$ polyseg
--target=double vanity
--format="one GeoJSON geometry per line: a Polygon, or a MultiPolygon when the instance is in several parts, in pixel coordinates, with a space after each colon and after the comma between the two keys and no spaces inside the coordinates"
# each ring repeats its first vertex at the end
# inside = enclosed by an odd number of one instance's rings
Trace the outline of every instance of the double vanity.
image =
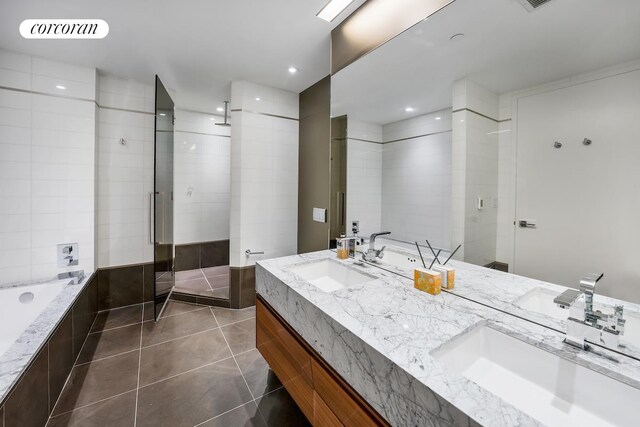
{"type": "MultiPolygon", "coordinates": [[[[569,312],[557,307],[553,300],[567,288],[457,261],[448,262],[456,269],[456,292],[443,292],[436,296],[414,289],[411,271],[420,263],[417,251],[387,243],[384,257],[375,263],[361,262],[360,257],[338,260],[334,251],[323,251],[262,261],[256,265],[256,289],[258,296],[258,348],[308,418],[316,425],[347,425],[384,424],[404,426],[467,425],[507,426],[520,425],[580,426],[635,425],[640,414],[640,360],[632,355],[640,346],[636,324],[640,310],[637,305],[625,303],[626,331],[620,338],[620,351],[595,344],[588,351],[565,343],[566,322],[569,312]],[[293,341],[309,355],[309,361],[324,369],[300,369],[300,375],[283,367],[282,360],[307,360],[287,353],[296,346],[260,332],[267,317],[277,320],[293,341]],[[322,394],[323,377],[333,378],[333,393],[322,394]],[[307,393],[300,391],[298,378],[305,377],[307,393]],[[331,400],[337,389],[346,397],[331,400]]],[[[598,296],[595,303],[613,307],[615,300],[598,296]]]]}

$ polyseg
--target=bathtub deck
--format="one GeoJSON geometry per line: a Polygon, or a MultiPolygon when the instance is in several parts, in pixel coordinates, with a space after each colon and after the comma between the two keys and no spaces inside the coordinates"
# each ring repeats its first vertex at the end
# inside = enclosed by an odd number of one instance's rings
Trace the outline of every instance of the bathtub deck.
{"type": "Polygon", "coordinates": [[[153,306],[149,304],[132,306],[99,313],[49,421],[48,426],[95,425],[115,426],[172,425],[242,426],[246,425],[267,426],[290,425],[307,425],[306,420],[255,348],[255,307],[239,310],[200,306],[170,301],[160,322],[152,322],[153,306]]]}

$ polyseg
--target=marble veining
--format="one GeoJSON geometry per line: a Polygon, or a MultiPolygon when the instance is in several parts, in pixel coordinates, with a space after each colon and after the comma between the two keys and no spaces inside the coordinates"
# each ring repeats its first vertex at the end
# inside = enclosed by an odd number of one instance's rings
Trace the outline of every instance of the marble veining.
{"type": "MultiPolygon", "coordinates": [[[[447,369],[431,356],[431,352],[458,336],[481,324],[486,325],[634,386],[640,387],[640,362],[602,350],[600,354],[582,352],[562,343],[563,335],[555,331],[450,294],[443,293],[435,297],[414,289],[412,281],[395,273],[367,265],[356,265],[353,260],[342,261],[363,273],[375,276],[374,280],[327,294],[290,271],[288,267],[294,264],[335,257],[334,251],[320,252],[286,257],[258,262],[256,269],[256,290],[310,345],[382,415],[393,425],[432,426],[450,425],[461,426],[489,425],[493,426],[540,425],[536,420],[469,380],[447,369]]],[[[459,282],[462,287],[466,280],[459,277],[459,282]]]]}
{"type": "Polygon", "coordinates": [[[75,285],[71,281],[49,305],[8,349],[5,353],[0,356],[0,402],[4,402],[12,388],[32,359],[43,346],[67,311],[72,305],[82,290],[88,284],[89,276],[82,283],[75,285]]]}

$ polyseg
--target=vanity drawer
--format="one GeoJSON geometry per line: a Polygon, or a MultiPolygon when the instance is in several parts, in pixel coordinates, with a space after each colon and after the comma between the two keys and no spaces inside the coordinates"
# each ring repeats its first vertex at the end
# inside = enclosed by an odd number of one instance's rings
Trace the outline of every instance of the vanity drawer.
{"type": "Polygon", "coordinates": [[[359,426],[357,427],[384,425],[380,421],[370,415],[365,408],[365,404],[360,397],[355,395],[351,390],[350,386],[324,368],[321,364],[314,360],[312,363],[313,368],[314,386],[315,391],[341,423],[346,426],[359,426]]]}
{"type": "Polygon", "coordinates": [[[331,427],[343,427],[343,425],[337,417],[326,404],[318,394],[314,392],[314,417],[313,424],[314,426],[331,427]]]}
{"type": "Polygon", "coordinates": [[[311,357],[305,349],[289,331],[287,327],[276,318],[259,300],[256,306],[256,341],[257,348],[263,356],[271,368],[308,419],[313,421],[313,410],[314,406],[313,395],[313,386],[311,362],[311,357]]]}

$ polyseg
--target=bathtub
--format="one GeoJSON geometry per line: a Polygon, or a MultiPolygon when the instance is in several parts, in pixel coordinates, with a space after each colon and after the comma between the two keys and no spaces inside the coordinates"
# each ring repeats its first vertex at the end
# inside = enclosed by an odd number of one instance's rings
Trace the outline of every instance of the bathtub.
{"type": "Polygon", "coordinates": [[[0,312],[2,315],[2,323],[0,329],[0,358],[4,353],[10,347],[49,305],[64,289],[70,283],[69,279],[50,282],[20,286],[0,288],[0,312]]]}

